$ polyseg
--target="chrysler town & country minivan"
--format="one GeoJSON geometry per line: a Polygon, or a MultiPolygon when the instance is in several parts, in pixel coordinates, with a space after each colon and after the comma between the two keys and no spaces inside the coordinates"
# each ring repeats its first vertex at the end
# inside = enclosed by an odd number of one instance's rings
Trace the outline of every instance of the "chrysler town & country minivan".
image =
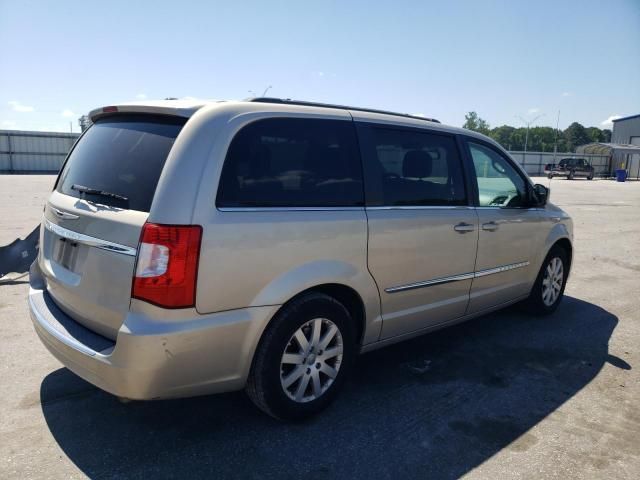
{"type": "Polygon", "coordinates": [[[521,302],[535,314],[551,314],[561,302],[572,259],[572,222],[565,212],[547,202],[548,189],[534,184],[503,148],[485,136],[420,117],[366,109],[269,98],[235,102],[164,101],[103,107],[90,113],[93,124],[80,138],[69,153],[43,212],[39,255],[30,272],[29,306],[36,332],[52,354],[77,375],[106,391],[126,399],[173,398],[244,389],[259,408],[279,419],[299,419],[322,410],[336,395],[353,365],[355,355],[521,302]]]}

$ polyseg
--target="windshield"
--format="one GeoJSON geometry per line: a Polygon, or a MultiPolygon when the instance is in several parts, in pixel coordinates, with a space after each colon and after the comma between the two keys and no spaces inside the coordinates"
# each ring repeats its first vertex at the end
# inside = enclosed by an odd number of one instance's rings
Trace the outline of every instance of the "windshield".
{"type": "Polygon", "coordinates": [[[71,153],[61,173],[56,190],[67,195],[114,207],[149,212],[158,181],[169,152],[186,119],[181,118],[144,115],[121,115],[108,117],[97,121],[82,137],[71,153]]]}

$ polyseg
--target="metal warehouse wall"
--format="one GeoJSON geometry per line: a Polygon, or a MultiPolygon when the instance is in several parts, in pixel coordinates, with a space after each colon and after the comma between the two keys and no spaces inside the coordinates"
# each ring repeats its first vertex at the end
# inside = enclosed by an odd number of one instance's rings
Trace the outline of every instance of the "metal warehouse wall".
{"type": "MultiPolygon", "coordinates": [[[[611,142],[614,143],[640,145],[640,115],[636,115],[625,119],[614,121],[613,126],[612,138],[611,142]]],[[[616,155],[616,168],[626,168],[630,177],[640,178],[640,154],[635,154],[621,153],[616,155]]]]}
{"type": "Polygon", "coordinates": [[[39,132],[33,131],[0,130],[0,172],[57,172],[79,134],[69,133],[39,132]]]}
{"type": "Polygon", "coordinates": [[[640,115],[623,120],[618,120],[613,123],[613,129],[611,143],[626,144],[633,144],[640,145],[639,140],[640,142],[640,115]]]}

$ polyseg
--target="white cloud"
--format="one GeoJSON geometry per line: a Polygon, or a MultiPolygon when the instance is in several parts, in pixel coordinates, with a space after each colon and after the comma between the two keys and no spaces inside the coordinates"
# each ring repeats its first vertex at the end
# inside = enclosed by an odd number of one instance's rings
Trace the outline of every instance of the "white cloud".
{"type": "Polygon", "coordinates": [[[147,95],[144,93],[140,93],[136,95],[136,99],[143,100],[147,99],[147,95]]]}
{"type": "Polygon", "coordinates": [[[311,72],[311,76],[322,78],[335,78],[336,76],[337,75],[333,72],[319,71],[315,71],[311,72]]]}
{"type": "Polygon", "coordinates": [[[567,91],[564,92],[563,91],[561,95],[564,97],[572,96],[572,93],[567,91]]]}
{"type": "Polygon", "coordinates": [[[4,127],[9,128],[15,127],[16,126],[16,122],[14,121],[4,120],[6,121],[2,121],[1,125],[4,127]]]}
{"type": "Polygon", "coordinates": [[[35,110],[34,107],[21,104],[19,101],[18,101],[13,100],[8,102],[8,105],[11,106],[12,110],[16,111],[17,112],[32,112],[35,110]]]}
{"type": "Polygon", "coordinates": [[[531,114],[537,113],[541,110],[537,107],[533,107],[528,110],[528,113],[531,114]]]}
{"type": "Polygon", "coordinates": [[[605,120],[601,122],[601,125],[611,127],[613,124],[613,120],[620,118],[622,117],[619,115],[611,115],[605,120]]]}
{"type": "Polygon", "coordinates": [[[63,117],[76,117],[77,115],[72,111],[68,109],[66,109],[62,111],[61,114],[63,117]]]}

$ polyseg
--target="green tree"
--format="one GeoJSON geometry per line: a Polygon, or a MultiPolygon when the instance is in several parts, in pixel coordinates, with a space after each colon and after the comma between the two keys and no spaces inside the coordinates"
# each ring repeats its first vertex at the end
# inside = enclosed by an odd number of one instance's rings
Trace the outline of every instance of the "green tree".
{"type": "Polygon", "coordinates": [[[529,138],[527,148],[528,151],[537,151],[548,152],[553,151],[555,140],[555,129],[548,127],[532,127],[529,132],[529,138]]]}
{"type": "Polygon", "coordinates": [[[583,145],[592,142],[588,135],[584,126],[577,122],[573,122],[568,128],[564,130],[563,135],[565,139],[567,148],[571,151],[574,151],[577,146],[583,145]]]}
{"type": "Polygon", "coordinates": [[[591,142],[597,143],[598,142],[603,142],[604,140],[604,136],[603,131],[596,127],[589,127],[585,129],[585,132],[589,138],[591,142]]]}
{"type": "Polygon", "coordinates": [[[475,111],[472,111],[465,115],[465,123],[463,124],[463,128],[478,132],[487,135],[490,133],[490,127],[488,123],[483,119],[479,117],[475,111]]]}
{"type": "Polygon", "coordinates": [[[504,147],[506,149],[511,149],[511,137],[516,128],[506,125],[502,125],[502,126],[494,128],[490,131],[489,136],[504,147]]]}
{"type": "MultiPolygon", "coordinates": [[[[573,122],[566,130],[556,132],[555,128],[542,126],[530,127],[528,136],[527,151],[553,152],[557,141],[557,151],[562,153],[575,151],[575,147],[594,142],[611,142],[611,130],[594,127],[586,128],[577,122],[573,122]]],[[[499,143],[508,150],[515,151],[523,151],[527,132],[525,127],[516,128],[509,125],[504,125],[490,129],[488,123],[472,111],[465,115],[465,121],[463,128],[479,132],[489,136],[499,143]]]]}
{"type": "Polygon", "coordinates": [[[515,151],[523,151],[524,149],[526,134],[526,128],[515,128],[510,138],[511,149],[515,151]]]}

